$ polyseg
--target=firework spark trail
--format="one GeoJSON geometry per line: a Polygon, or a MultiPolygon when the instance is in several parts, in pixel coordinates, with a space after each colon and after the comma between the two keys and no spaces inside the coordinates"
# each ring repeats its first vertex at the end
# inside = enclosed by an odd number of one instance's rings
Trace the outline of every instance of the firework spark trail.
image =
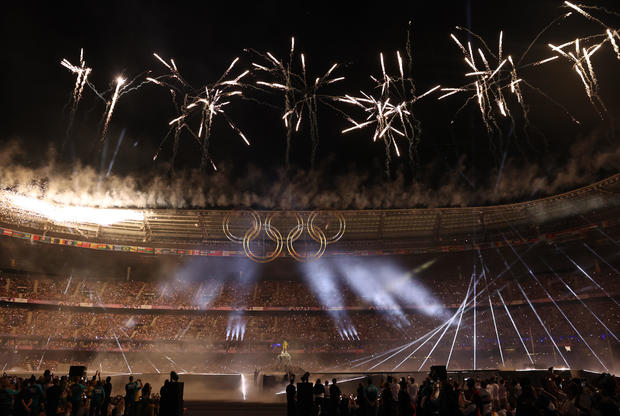
{"type": "Polygon", "coordinates": [[[540,258],[540,259],[546,266],[555,276],[569,291],[578,301],[582,304],[607,332],[610,335],[617,341],[620,341],[620,339],[616,336],[614,332],[610,330],[607,326],[596,314],[581,298],[546,262],[544,259],[540,258]]]}
{"type": "Polygon", "coordinates": [[[457,88],[441,88],[447,92],[438,98],[442,99],[460,92],[470,93],[465,103],[457,112],[458,114],[469,102],[477,102],[479,112],[488,134],[497,134],[500,140],[502,136],[500,120],[505,118],[509,120],[514,131],[515,121],[504,91],[508,89],[515,96],[526,124],[529,125],[528,114],[528,109],[525,103],[520,87],[521,79],[517,72],[517,68],[510,54],[504,59],[503,39],[504,41],[503,31],[500,31],[498,43],[497,54],[493,53],[483,38],[465,28],[457,27],[457,29],[465,31],[479,40],[486,51],[498,64],[493,68],[483,49],[477,48],[478,58],[473,52],[472,43],[468,42],[466,48],[456,35],[450,34],[451,38],[462,53],[466,64],[470,72],[465,73],[465,78],[475,78],[470,83],[457,88]],[[483,62],[480,68],[478,59],[483,62]]]}
{"type": "Polygon", "coordinates": [[[515,255],[521,262],[528,272],[528,274],[532,277],[548,298],[553,303],[556,308],[583,342],[590,351],[603,367],[605,371],[609,371],[606,365],[602,361],[586,340],[581,334],[579,330],[577,329],[551,295],[533,272],[529,266],[504,236],[504,239],[515,255]]]}
{"type": "Polygon", "coordinates": [[[592,46],[588,48],[579,48],[579,37],[574,42],[566,43],[560,46],[556,46],[550,43],[548,45],[552,50],[573,63],[573,68],[578,75],[584,87],[586,93],[590,102],[602,119],[602,112],[607,113],[606,107],[599,95],[599,88],[596,76],[591,60],[591,56],[598,51],[605,41],[592,46]],[[562,49],[572,44],[575,44],[575,53],[571,51],[567,52],[562,49]]]}
{"type": "Polygon", "coordinates": [[[529,298],[519,283],[517,282],[517,286],[520,290],[525,299],[534,313],[545,332],[551,341],[556,350],[568,368],[570,369],[570,366],[563,354],[558,346],[541,318],[535,309],[529,298]]]}
{"type": "Polygon", "coordinates": [[[528,358],[533,365],[535,363],[534,362],[532,358],[532,355],[527,348],[523,339],[513,318],[509,311],[508,307],[503,298],[501,294],[500,290],[496,291],[503,305],[507,315],[509,318],[512,324],[516,334],[520,341],[525,351],[528,358]]]}
{"type": "Polygon", "coordinates": [[[61,61],[62,66],[68,69],[76,75],[76,82],[73,91],[71,109],[69,113],[69,118],[65,134],[65,140],[63,143],[63,147],[66,142],[72,129],[79,104],[81,100],[84,87],[88,81],[88,77],[93,69],[86,67],[86,63],[84,60],[84,53],[82,48],[80,51],[80,63],[78,67],[70,63],[66,58],[61,61]]]}
{"type": "Polygon", "coordinates": [[[269,52],[261,53],[254,50],[249,50],[264,60],[265,64],[252,63],[253,68],[257,71],[264,73],[268,76],[268,81],[258,80],[255,85],[274,91],[279,94],[283,94],[284,104],[282,119],[286,129],[286,139],[285,162],[287,169],[290,163],[290,147],[293,134],[299,132],[304,114],[308,121],[310,136],[312,144],[311,158],[311,165],[314,165],[319,142],[318,119],[317,115],[319,103],[327,104],[327,100],[333,100],[333,97],[321,93],[322,89],[327,86],[345,80],[343,76],[332,77],[332,74],[340,64],[335,63],[321,76],[317,76],[313,80],[309,80],[306,62],[306,56],[302,53],[298,54],[301,68],[301,74],[294,71],[293,64],[295,53],[295,40],[292,36],[288,62],[286,65],[269,52]]]}
{"type": "Polygon", "coordinates": [[[491,292],[488,288],[488,282],[486,274],[486,267],[480,250],[478,248],[478,253],[479,259],[481,263],[482,272],[485,283],[485,288],[487,292],[489,304],[491,312],[498,345],[499,352],[503,366],[505,365],[504,358],[502,350],[501,343],[497,326],[496,318],[495,317],[493,304],[491,298],[491,292]]]}
{"type": "Polygon", "coordinates": [[[416,96],[414,92],[415,88],[413,81],[410,77],[406,77],[403,67],[403,60],[398,50],[396,54],[399,76],[390,76],[385,68],[383,53],[379,55],[381,70],[381,78],[370,77],[374,84],[375,90],[380,91],[375,95],[360,91],[361,96],[346,95],[336,99],[341,102],[353,105],[362,109],[366,116],[364,121],[358,122],[348,115],[347,119],[353,126],[342,130],[342,134],[374,125],[373,143],[379,139],[383,140],[386,148],[386,171],[389,175],[389,168],[392,148],[398,158],[401,154],[397,141],[397,137],[405,138],[409,145],[411,159],[415,158],[415,149],[419,140],[420,129],[419,124],[413,113],[413,105],[421,99],[440,89],[440,85],[435,86],[424,93],[416,96]]]}
{"type": "Polygon", "coordinates": [[[216,166],[209,152],[210,141],[216,117],[221,117],[236,134],[249,146],[250,142],[245,135],[226,114],[225,110],[233,97],[243,97],[241,80],[249,74],[248,70],[243,71],[236,77],[228,78],[240,58],[236,57],[215,83],[206,85],[196,89],[191,86],[181,75],[173,59],[169,63],[154,52],[153,56],[169,70],[169,74],[156,77],[147,77],[145,81],[167,89],[178,112],[178,116],[168,122],[170,129],[160,144],[154,158],[155,160],[168,138],[172,133],[173,141],[173,147],[172,162],[176,157],[182,132],[187,131],[200,146],[202,153],[201,163],[204,169],[209,163],[216,170],[216,166]],[[188,124],[197,112],[199,120],[196,133],[188,124]],[[177,96],[183,96],[182,104],[177,103],[177,96]]]}
{"type": "Polygon", "coordinates": [[[563,254],[579,271],[593,283],[608,297],[618,306],[620,306],[620,304],[596,281],[578,264],[560,248],[554,244],[556,250],[563,254]]]}
{"type": "Polygon", "coordinates": [[[111,118],[122,89],[123,83],[125,85],[126,79],[120,76],[116,78],[116,84],[115,91],[113,95],[112,99],[108,105],[107,112],[105,117],[105,121],[103,127],[100,140],[103,142],[105,138],[109,124],[111,118]]]}

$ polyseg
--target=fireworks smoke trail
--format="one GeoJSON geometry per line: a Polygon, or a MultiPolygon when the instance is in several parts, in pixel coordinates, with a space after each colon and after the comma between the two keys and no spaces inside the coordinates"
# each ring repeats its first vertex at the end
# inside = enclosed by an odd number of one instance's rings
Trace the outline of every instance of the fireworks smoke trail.
{"type": "Polygon", "coordinates": [[[541,318],[535,309],[529,298],[519,283],[517,281],[517,287],[519,288],[525,299],[534,313],[545,332],[551,341],[556,350],[568,368],[570,369],[570,366],[552,336],[541,318]]]}

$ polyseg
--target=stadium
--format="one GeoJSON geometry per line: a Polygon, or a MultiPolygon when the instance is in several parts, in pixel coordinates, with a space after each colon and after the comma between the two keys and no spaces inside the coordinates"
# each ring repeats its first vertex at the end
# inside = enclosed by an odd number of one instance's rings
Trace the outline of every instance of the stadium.
{"type": "Polygon", "coordinates": [[[7,40],[0,148],[0,415],[95,416],[267,415],[310,416],[426,416],[617,415],[620,410],[620,154],[615,116],[619,111],[620,16],[615,3],[462,1],[458,2],[406,2],[362,3],[278,2],[231,3],[109,2],[104,5],[7,3],[2,26],[7,40]]]}
{"type": "MultiPolygon", "coordinates": [[[[29,373],[50,369],[58,374],[77,364],[109,374],[157,374],[175,371],[180,374],[243,374],[246,378],[283,373],[293,368],[314,373],[427,373],[433,365],[447,365],[448,371],[545,369],[549,367],[616,373],[618,359],[617,316],[620,174],[594,184],[551,197],[515,204],[468,208],[319,212],[312,225],[329,235],[340,227],[341,239],[330,244],[319,259],[312,258],[322,244],[305,235],[295,240],[297,259],[285,250],[273,258],[278,243],[265,235],[248,243],[254,261],[231,236],[249,234],[254,216],[242,211],[159,210],[92,212],[92,221],[75,222],[67,207],[50,206],[39,212],[28,211],[10,196],[4,199],[2,210],[1,346],[4,372],[29,373]],[[95,223],[108,216],[133,218],[103,225],[95,223]],[[288,354],[287,362],[278,361],[283,351],[288,354]]],[[[271,218],[271,229],[294,230],[310,212],[253,212],[259,218],[271,218]]]]}

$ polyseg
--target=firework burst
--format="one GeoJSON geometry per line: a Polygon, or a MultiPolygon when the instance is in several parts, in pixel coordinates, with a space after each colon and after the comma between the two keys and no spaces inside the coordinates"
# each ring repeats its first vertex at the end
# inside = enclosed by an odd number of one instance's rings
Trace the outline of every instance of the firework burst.
{"type": "Polygon", "coordinates": [[[181,75],[173,59],[168,62],[154,52],[153,56],[169,70],[168,74],[156,77],[147,77],[146,81],[168,89],[174,104],[178,112],[178,116],[168,122],[170,128],[154,157],[156,159],[163,145],[168,137],[173,136],[173,162],[177,152],[182,131],[188,132],[201,147],[203,168],[210,164],[215,171],[217,168],[209,152],[209,147],[215,119],[219,117],[224,119],[229,127],[238,134],[245,144],[249,146],[250,142],[245,135],[233,122],[225,111],[232,99],[243,96],[241,80],[249,74],[248,69],[233,77],[229,77],[240,58],[235,58],[224,73],[215,83],[206,85],[197,89],[191,86],[181,75]],[[195,128],[189,127],[193,119],[199,120],[195,128]],[[182,97],[182,102],[178,103],[178,97],[182,97]]]}
{"type": "Polygon", "coordinates": [[[311,163],[313,166],[319,142],[318,121],[318,102],[328,103],[334,98],[324,94],[320,91],[327,86],[345,80],[344,76],[332,76],[333,72],[338,68],[339,64],[335,63],[321,76],[313,77],[309,76],[306,64],[306,56],[300,52],[298,56],[301,73],[295,72],[294,66],[297,59],[295,52],[295,38],[292,37],[289,51],[288,62],[279,60],[270,52],[260,53],[254,50],[249,50],[262,59],[263,63],[252,62],[253,70],[267,77],[256,81],[257,88],[266,89],[283,95],[284,104],[282,118],[286,131],[286,140],[285,163],[288,168],[290,161],[290,147],[293,134],[299,132],[304,115],[308,122],[312,146],[311,163]]]}
{"type": "MultiPolygon", "coordinates": [[[[360,90],[360,96],[347,95],[340,97],[338,101],[356,106],[363,111],[365,117],[362,121],[357,121],[347,115],[347,119],[352,125],[341,132],[346,133],[356,130],[368,128],[375,128],[372,138],[373,142],[380,140],[384,141],[386,152],[386,171],[389,176],[389,167],[391,159],[391,152],[395,153],[398,158],[402,155],[397,140],[406,140],[408,144],[410,161],[415,162],[415,150],[420,139],[420,125],[413,112],[413,105],[422,98],[440,89],[439,84],[420,95],[415,95],[415,86],[413,80],[405,75],[403,64],[403,59],[399,51],[396,51],[396,58],[398,65],[398,75],[389,75],[386,69],[383,53],[378,54],[381,68],[381,76],[377,78],[371,75],[371,79],[374,83],[374,93],[367,93],[360,90]]],[[[412,57],[408,47],[408,58],[412,57]]]]}

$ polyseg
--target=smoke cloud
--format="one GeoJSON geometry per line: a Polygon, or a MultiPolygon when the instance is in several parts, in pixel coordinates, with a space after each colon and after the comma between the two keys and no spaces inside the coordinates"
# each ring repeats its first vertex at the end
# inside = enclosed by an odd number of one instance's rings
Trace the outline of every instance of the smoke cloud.
{"type": "Polygon", "coordinates": [[[106,207],[153,208],[244,208],[267,209],[388,209],[393,208],[467,206],[519,201],[546,196],[591,183],[620,169],[620,148],[594,134],[570,146],[567,160],[551,154],[543,164],[519,164],[509,156],[501,169],[483,172],[467,166],[467,160],[462,158],[456,166],[437,175],[437,165],[429,164],[419,169],[423,174],[413,181],[398,173],[389,180],[358,172],[333,176],[327,166],[310,172],[299,169],[287,172],[283,170],[269,173],[250,165],[244,175],[226,175],[227,167],[216,173],[206,173],[197,169],[178,172],[175,176],[138,174],[102,176],[94,167],[82,165],[67,166],[57,162],[53,151],[49,152],[46,163],[33,167],[26,164],[18,142],[13,141],[0,148],[0,188],[29,196],[72,205],[106,207]]]}

